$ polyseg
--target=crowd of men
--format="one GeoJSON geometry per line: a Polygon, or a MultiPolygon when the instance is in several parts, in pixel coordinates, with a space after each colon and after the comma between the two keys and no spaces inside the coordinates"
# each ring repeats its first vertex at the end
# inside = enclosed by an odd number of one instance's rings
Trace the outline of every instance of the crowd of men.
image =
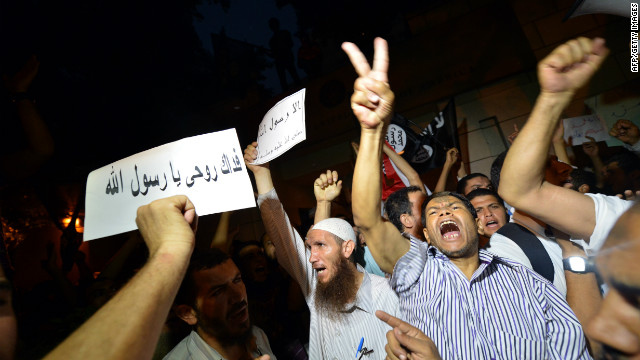
{"type": "MultiPolygon", "coordinates": [[[[531,115],[496,170],[499,185],[483,174],[471,174],[459,180],[457,191],[439,191],[427,197],[424,186],[410,186],[395,192],[382,204],[381,168],[385,131],[393,115],[395,98],[387,76],[389,61],[386,41],[377,37],[372,66],[353,43],[342,44],[358,75],[351,100],[353,112],[362,127],[352,186],[352,221],[331,217],[331,203],[341,194],[342,182],[335,171],[323,172],[313,184],[317,205],[313,226],[303,235],[292,224],[274,188],[268,164],[252,165],[258,154],[256,142],[245,147],[244,162],[255,178],[259,206],[267,237],[229,253],[218,249],[194,250],[197,211],[185,195],[158,200],[138,209],[136,222],[150,253],[147,262],[128,283],[67,339],[46,356],[50,359],[152,359],[169,311],[191,328],[187,336],[162,356],[166,359],[349,359],[539,359],[640,358],[640,204],[620,197],[584,191],[572,179],[588,178],[548,153],[561,115],[577,91],[586,84],[608,55],[603,39],[578,38],[560,46],[538,64],[540,91],[531,115]],[[304,329],[293,319],[283,320],[277,302],[293,293],[300,294],[310,313],[304,329]],[[277,291],[265,282],[272,277],[264,253],[272,254],[288,277],[278,283],[277,291]],[[288,337],[274,323],[309,335],[288,337]]],[[[640,140],[637,126],[627,120],[618,122],[610,133],[624,141],[634,158],[620,157],[608,162],[606,171],[634,172],[640,140]]],[[[3,340],[15,343],[15,322],[2,328],[3,340]]],[[[630,185],[620,193],[630,198],[634,183],[625,176],[614,184],[630,185]]]]}

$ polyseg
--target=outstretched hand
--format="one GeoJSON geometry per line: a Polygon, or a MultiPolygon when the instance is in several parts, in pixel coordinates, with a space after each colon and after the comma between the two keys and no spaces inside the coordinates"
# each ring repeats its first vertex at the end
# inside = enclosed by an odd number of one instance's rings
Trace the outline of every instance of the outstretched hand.
{"type": "Polygon", "coordinates": [[[327,201],[330,202],[336,199],[340,195],[342,187],[342,180],[338,180],[338,175],[337,171],[326,170],[328,171],[322,174],[315,180],[314,185],[314,192],[317,202],[327,201]]]}
{"type": "Polygon", "coordinates": [[[387,353],[387,359],[398,359],[403,360],[407,359],[418,360],[441,360],[438,350],[432,340],[421,331],[407,323],[383,311],[378,310],[375,315],[394,329],[386,334],[388,343],[385,349],[387,353]]]}
{"type": "Polygon", "coordinates": [[[390,120],[393,113],[394,99],[394,95],[389,86],[388,75],[387,75],[389,63],[387,41],[381,38],[374,39],[374,52],[373,67],[370,66],[366,58],[355,44],[347,42],[342,44],[342,48],[348,56],[351,62],[359,76],[354,83],[354,92],[351,98],[351,106],[362,127],[366,129],[374,129],[380,127],[384,127],[390,120]]]}
{"type": "Polygon", "coordinates": [[[258,165],[250,165],[258,158],[258,153],[257,149],[258,143],[254,141],[245,148],[244,153],[244,158],[245,164],[249,170],[250,170],[255,174],[265,169],[269,169],[269,163],[266,163],[258,165]]]}
{"type": "Polygon", "coordinates": [[[604,39],[600,38],[591,39],[580,37],[580,38],[572,40],[558,47],[538,64],[538,75],[542,93],[547,93],[564,94],[570,96],[578,89],[587,83],[593,75],[599,68],[609,52],[605,45],[604,39]]]}

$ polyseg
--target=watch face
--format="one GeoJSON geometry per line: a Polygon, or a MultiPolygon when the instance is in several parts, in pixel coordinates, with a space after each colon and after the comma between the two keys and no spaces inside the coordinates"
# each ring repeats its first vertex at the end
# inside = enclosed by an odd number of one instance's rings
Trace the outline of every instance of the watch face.
{"type": "Polygon", "coordinates": [[[567,258],[569,265],[569,269],[572,271],[582,272],[586,271],[586,259],[582,257],[574,256],[567,258]]]}

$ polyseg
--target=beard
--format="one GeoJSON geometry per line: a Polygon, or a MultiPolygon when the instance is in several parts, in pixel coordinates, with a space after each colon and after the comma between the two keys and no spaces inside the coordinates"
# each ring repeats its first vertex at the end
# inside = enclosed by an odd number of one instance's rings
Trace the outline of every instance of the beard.
{"type": "Polygon", "coordinates": [[[317,282],[315,296],[315,305],[317,310],[323,313],[332,320],[336,321],[341,319],[348,303],[354,300],[358,289],[355,287],[356,279],[356,270],[351,262],[346,258],[340,255],[340,259],[336,265],[336,275],[325,284],[317,282]]]}
{"type": "MultiPolygon", "coordinates": [[[[201,329],[202,331],[215,338],[221,345],[226,347],[228,346],[248,344],[252,337],[252,326],[249,319],[247,326],[247,328],[238,333],[239,332],[233,333],[227,328],[226,324],[222,323],[219,321],[210,321],[205,317],[202,316],[201,312],[197,309],[195,309],[197,321],[197,328],[201,329]]],[[[246,301],[242,301],[233,306],[229,313],[232,313],[246,305],[246,301]]]]}
{"type": "Polygon", "coordinates": [[[463,248],[454,251],[450,251],[440,247],[436,245],[436,246],[443,254],[449,258],[464,258],[469,256],[478,250],[479,237],[475,237],[473,241],[467,242],[463,248]]]}

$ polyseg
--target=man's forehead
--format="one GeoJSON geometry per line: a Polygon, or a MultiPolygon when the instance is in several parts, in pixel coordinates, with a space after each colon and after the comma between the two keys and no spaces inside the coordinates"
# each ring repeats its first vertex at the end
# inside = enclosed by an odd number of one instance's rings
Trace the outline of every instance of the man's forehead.
{"type": "Polygon", "coordinates": [[[215,286],[217,284],[221,285],[236,277],[241,272],[231,259],[228,259],[223,262],[213,267],[196,271],[193,273],[193,277],[197,285],[215,286]]]}
{"type": "Polygon", "coordinates": [[[307,233],[307,235],[305,239],[305,242],[315,240],[324,240],[325,236],[328,232],[324,230],[316,229],[311,228],[307,233]]]}
{"type": "Polygon", "coordinates": [[[461,200],[453,196],[441,196],[443,197],[438,197],[430,200],[427,204],[426,208],[437,207],[448,206],[457,203],[464,205],[461,200]]]}
{"type": "Polygon", "coordinates": [[[502,206],[504,204],[501,204],[499,200],[493,195],[482,195],[474,197],[471,201],[470,199],[470,201],[473,206],[476,207],[484,205],[489,205],[494,204],[494,203],[502,206]]]}
{"type": "Polygon", "coordinates": [[[490,183],[490,181],[487,177],[483,175],[484,176],[477,176],[472,178],[467,181],[467,185],[470,186],[480,184],[486,184],[490,183]]]}

